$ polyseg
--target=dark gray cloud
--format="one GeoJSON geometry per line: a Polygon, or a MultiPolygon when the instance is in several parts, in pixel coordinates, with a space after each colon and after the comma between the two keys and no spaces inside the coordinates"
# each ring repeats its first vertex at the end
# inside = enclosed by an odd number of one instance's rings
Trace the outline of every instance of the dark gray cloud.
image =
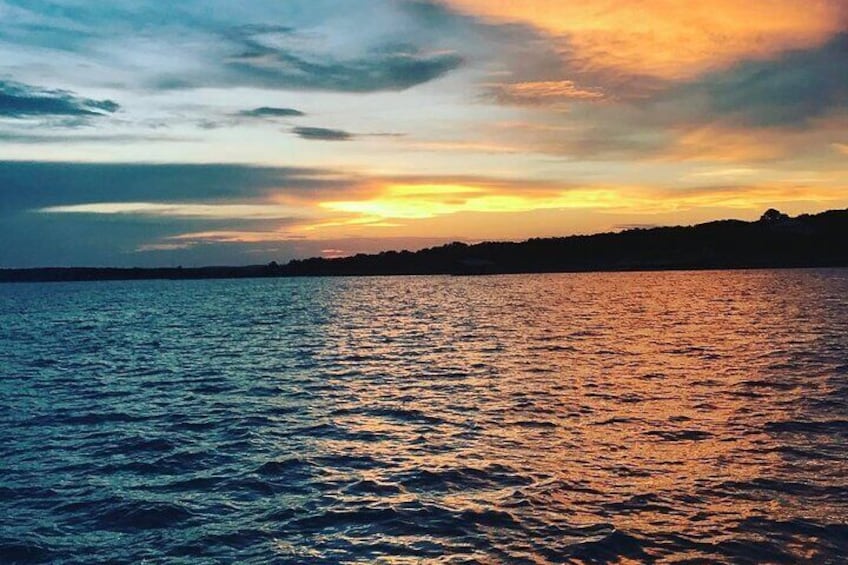
{"type": "Polygon", "coordinates": [[[16,118],[50,116],[67,116],[90,117],[101,116],[116,112],[120,107],[116,102],[109,100],[98,100],[81,97],[65,90],[47,89],[10,81],[0,80],[0,116],[16,118]]]}
{"type": "Polygon", "coordinates": [[[355,135],[348,131],[316,127],[295,127],[291,131],[303,139],[309,140],[332,141],[348,141],[354,139],[355,135]]]}
{"type": "Polygon", "coordinates": [[[758,126],[799,126],[814,118],[826,115],[836,109],[848,109],[848,33],[841,33],[820,48],[789,52],[778,58],[770,60],[745,62],[726,71],[710,74],[675,93],[682,97],[706,97],[706,113],[713,116],[732,119],[743,124],[758,126]]]}
{"type": "Polygon", "coordinates": [[[273,190],[308,195],[323,191],[343,189],[357,183],[355,178],[327,169],[271,167],[257,167],[241,165],[185,164],[76,163],[0,161],[0,215],[17,210],[28,210],[52,206],[109,202],[203,202],[260,199],[273,190]]]}
{"type": "Polygon", "coordinates": [[[292,108],[268,107],[260,107],[249,110],[244,110],[236,114],[240,117],[253,118],[270,118],[293,117],[301,117],[307,115],[303,112],[292,108]]]}
{"type": "Polygon", "coordinates": [[[638,118],[633,124],[642,127],[672,127],[715,123],[719,122],[738,127],[804,127],[810,120],[848,109],[848,33],[841,33],[819,48],[790,51],[771,59],[744,61],[726,69],[709,73],[685,84],[671,85],[647,99],[638,101],[632,106],[638,118]]]}

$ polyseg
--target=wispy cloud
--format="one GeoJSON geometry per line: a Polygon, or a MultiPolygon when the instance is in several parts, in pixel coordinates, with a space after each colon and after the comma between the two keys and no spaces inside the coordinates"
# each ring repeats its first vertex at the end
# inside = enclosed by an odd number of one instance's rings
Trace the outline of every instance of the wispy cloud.
{"type": "Polygon", "coordinates": [[[252,49],[229,58],[228,65],[240,75],[260,86],[307,90],[322,90],[348,92],[372,92],[384,90],[404,90],[440,77],[460,66],[462,59],[457,53],[429,53],[410,47],[395,48],[390,47],[372,52],[358,59],[320,62],[312,62],[286,51],[249,44],[252,49]]]}
{"type": "Polygon", "coordinates": [[[354,134],[343,130],[332,129],[316,127],[295,127],[291,131],[299,137],[307,140],[330,141],[348,141],[354,139],[354,134]]]}
{"type": "Polygon", "coordinates": [[[237,113],[237,116],[247,118],[277,118],[300,117],[307,115],[299,110],[291,108],[271,107],[264,106],[248,110],[244,110],[237,113]]]}
{"type": "Polygon", "coordinates": [[[6,142],[20,144],[40,145],[45,144],[49,145],[64,144],[105,144],[126,143],[139,144],[161,142],[175,143],[197,141],[189,137],[172,135],[157,135],[143,132],[120,134],[106,132],[102,133],[69,133],[63,129],[58,132],[44,133],[33,133],[32,129],[14,131],[0,130],[0,142],[6,142]]]}
{"type": "Polygon", "coordinates": [[[162,217],[257,220],[273,220],[311,216],[308,210],[266,203],[260,204],[221,203],[217,204],[187,203],[118,202],[104,202],[100,203],[52,206],[39,209],[38,212],[49,214],[88,214],[111,215],[134,215],[162,217]]]}
{"type": "MultiPolygon", "coordinates": [[[[367,93],[385,91],[401,91],[435,80],[460,67],[464,58],[456,51],[436,50],[412,43],[372,40],[367,48],[348,53],[325,49],[308,33],[287,27],[246,25],[232,27],[221,34],[223,46],[216,49],[219,54],[223,48],[229,48],[229,53],[221,53],[221,60],[211,62],[213,66],[204,73],[190,72],[175,74],[163,74],[154,80],[152,86],[166,90],[237,84],[272,89],[367,93]]],[[[331,43],[333,38],[325,38],[325,43],[331,43]]]]}
{"type": "Polygon", "coordinates": [[[505,103],[526,104],[530,105],[555,104],[573,101],[599,101],[605,99],[606,95],[602,89],[591,87],[583,87],[570,80],[558,80],[554,81],[538,81],[498,84],[493,85],[489,88],[496,100],[505,103]]]}

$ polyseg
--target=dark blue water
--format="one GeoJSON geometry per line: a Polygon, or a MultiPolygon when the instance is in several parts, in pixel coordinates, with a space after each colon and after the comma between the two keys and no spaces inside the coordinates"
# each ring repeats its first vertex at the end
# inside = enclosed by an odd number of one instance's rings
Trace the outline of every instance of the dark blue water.
{"type": "Polygon", "coordinates": [[[0,286],[0,562],[251,563],[843,563],[848,545],[848,270],[472,277],[126,282],[0,286]]]}

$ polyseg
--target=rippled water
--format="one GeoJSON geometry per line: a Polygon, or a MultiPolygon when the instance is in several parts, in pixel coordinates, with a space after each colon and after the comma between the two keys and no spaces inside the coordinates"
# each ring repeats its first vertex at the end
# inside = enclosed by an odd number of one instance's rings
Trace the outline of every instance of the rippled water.
{"type": "Polygon", "coordinates": [[[848,270],[549,275],[537,276],[126,282],[0,286],[0,562],[63,562],[428,563],[715,563],[840,563],[848,551],[848,270]]]}

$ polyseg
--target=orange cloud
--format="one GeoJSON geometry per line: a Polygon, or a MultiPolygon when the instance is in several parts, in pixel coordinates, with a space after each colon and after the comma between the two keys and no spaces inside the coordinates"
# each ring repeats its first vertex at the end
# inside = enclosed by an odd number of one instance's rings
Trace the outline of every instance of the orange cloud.
{"type": "Polygon", "coordinates": [[[680,161],[749,162],[772,161],[787,158],[796,158],[806,155],[820,155],[825,147],[832,146],[838,151],[848,154],[848,146],[838,142],[848,125],[848,116],[836,116],[813,121],[809,128],[802,129],[786,127],[782,128],[745,128],[722,123],[717,123],[677,130],[672,146],[662,151],[658,160],[680,161]]]}
{"type": "Polygon", "coordinates": [[[607,97],[601,89],[582,87],[569,80],[547,81],[525,82],[509,84],[500,84],[491,86],[496,98],[501,100],[521,104],[549,104],[558,102],[579,101],[598,101],[607,97]]]}
{"type": "Polygon", "coordinates": [[[787,151],[785,140],[777,136],[763,136],[762,132],[750,130],[736,129],[710,125],[692,129],[681,134],[673,147],[661,156],[661,160],[690,160],[720,162],[751,162],[771,160],[784,156],[787,151]]]}
{"type": "Polygon", "coordinates": [[[220,230],[216,231],[204,231],[187,233],[169,237],[168,240],[182,242],[182,245],[189,246],[201,242],[230,243],[256,243],[278,241],[292,239],[292,237],[283,230],[275,231],[220,230]]]}
{"type": "Polygon", "coordinates": [[[548,32],[568,36],[568,45],[575,57],[589,67],[613,68],[663,78],[688,78],[707,70],[722,67],[744,58],[765,58],[788,49],[809,48],[820,44],[844,28],[848,10],[844,0],[712,0],[708,2],[685,2],[674,0],[588,0],[576,1],[548,0],[448,0],[449,4],[465,12],[494,20],[527,22],[548,32]]]}

